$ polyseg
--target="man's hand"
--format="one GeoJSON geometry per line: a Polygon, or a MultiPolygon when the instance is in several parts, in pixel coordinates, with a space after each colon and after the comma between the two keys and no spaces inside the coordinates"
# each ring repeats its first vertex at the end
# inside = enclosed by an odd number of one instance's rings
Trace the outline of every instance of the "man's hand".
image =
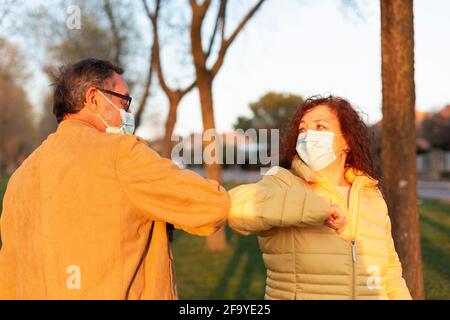
{"type": "Polygon", "coordinates": [[[347,225],[347,221],[346,217],[344,213],[340,207],[336,205],[331,205],[330,216],[324,221],[324,225],[328,226],[329,228],[334,229],[337,234],[339,234],[343,232],[347,225]]]}

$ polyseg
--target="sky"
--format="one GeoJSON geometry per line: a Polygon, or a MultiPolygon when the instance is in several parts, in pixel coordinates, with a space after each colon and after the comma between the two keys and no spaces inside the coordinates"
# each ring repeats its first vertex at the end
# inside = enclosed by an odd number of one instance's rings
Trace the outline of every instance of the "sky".
{"type": "MultiPolygon", "coordinates": [[[[217,129],[221,132],[231,130],[238,116],[251,116],[249,105],[269,91],[297,94],[307,97],[318,94],[331,94],[345,97],[362,112],[364,120],[370,124],[381,120],[381,61],[379,0],[358,0],[361,15],[342,7],[342,0],[267,0],[229,49],[225,62],[214,83],[215,119],[217,129]]],[[[414,0],[415,30],[415,53],[416,107],[422,111],[437,111],[450,102],[450,0],[414,0]]],[[[202,125],[198,93],[195,89],[183,99],[179,108],[175,134],[184,135],[201,131],[202,125]]],[[[164,96],[156,95],[148,105],[147,121],[136,133],[146,138],[152,139],[163,134],[163,126],[167,111],[167,104],[164,96]]],[[[38,105],[39,92],[48,91],[48,79],[37,71],[34,79],[32,99],[38,105]]],[[[241,2],[232,12],[236,23],[245,7],[241,2]]],[[[142,60],[147,61],[147,51],[143,50],[142,60]]],[[[170,53],[161,59],[170,60],[170,53]]]]}
{"type": "MultiPolygon", "coordinates": [[[[219,131],[230,130],[237,117],[243,115],[248,116],[252,114],[247,106],[269,91],[292,93],[307,96],[318,94],[332,94],[342,96],[350,100],[363,114],[364,119],[369,123],[374,123],[381,119],[381,72],[380,17],[378,1],[361,1],[361,18],[353,12],[342,8],[339,0],[302,1],[296,0],[269,0],[261,9],[230,49],[224,65],[214,83],[215,113],[216,125],[219,131]]],[[[416,55],[416,101],[417,109],[424,111],[438,110],[450,102],[450,0],[414,0],[416,55]]],[[[201,117],[197,92],[192,92],[180,105],[175,132],[182,135],[201,130],[201,117]]],[[[141,130],[143,135],[149,134],[145,130],[141,130]]]]}

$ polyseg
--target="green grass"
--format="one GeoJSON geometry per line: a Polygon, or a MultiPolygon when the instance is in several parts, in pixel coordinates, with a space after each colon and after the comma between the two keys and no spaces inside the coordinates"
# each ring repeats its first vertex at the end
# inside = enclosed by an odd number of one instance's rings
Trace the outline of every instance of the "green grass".
{"type": "MultiPolygon", "coordinates": [[[[8,177],[1,177],[0,175],[0,217],[3,209],[3,196],[6,190],[7,183],[8,181],[8,177]]],[[[1,239],[0,237],[0,249],[2,245],[1,239]]]]}
{"type": "MultiPolygon", "coordinates": [[[[205,247],[205,238],[195,237],[181,231],[175,230],[173,246],[177,284],[180,298],[185,299],[263,299],[266,275],[261,253],[259,249],[256,236],[241,237],[233,233],[227,226],[226,233],[228,245],[226,250],[222,252],[206,252],[205,247]]],[[[224,186],[229,189],[238,184],[237,182],[227,182],[224,186]]]]}
{"type": "Polygon", "coordinates": [[[4,177],[0,177],[0,214],[2,211],[3,201],[2,201],[4,193],[6,189],[7,181],[8,183],[8,178],[4,177]]]}
{"type": "MultiPolygon", "coordinates": [[[[265,279],[265,270],[256,236],[241,237],[227,230],[227,237],[229,244],[226,251],[219,253],[208,253],[204,247],[204,240],[179,231],[175,233],[173,248],[179,295],[181,299],[262,299],[264,295],[265,279]]],[[[424,200],[420,205],[422,236],[422,251],[424,270],[425,292],[427,299],[450,299],[450,205],[438,201],[424,200]]]]}
{"type": "MultiPolygon", "coordinates": [[[[264,299],[265,270],[256,236],[241,237],[233,233],[227,228],[228,247],[225,251],[217,253],[210,253],[205,250],[205,239],[189,235],[180,231],[176,231],[173,247],[178,290],[180,298],[185,299],[264,299]]],[[[450,204],[429,200],[425,200],[420,203],[422,242],[422,251],[424,270],[425,290],[427,299],[450,299],[450,204]]],[[[7,180],[6,178],[0,178],[0,200],[2,199],[7,180]]],[[[228,189],[237,183],[229,183],[224,186],[228,189]]]]}
{"type": "Polygon", "coordinates": [[[233,234],[227,229],[228,248],[224,252],[210,253],[204,249],[205,241],[201,238],[188,235],[180,231],[176,231],[173,246],[177,282],[180,298],[185,299],[264,299],[265,271],[256,237],[240,237],[233,234]]]}
{"type": "Polygon", "coordinates": [[[425,292],[427,299],[450,299],[450,205],[442,202],[426,200],[422,202],[419,208],[421,215],[420,221],[421,225],[421,241],[424,272],[425,292]]]}

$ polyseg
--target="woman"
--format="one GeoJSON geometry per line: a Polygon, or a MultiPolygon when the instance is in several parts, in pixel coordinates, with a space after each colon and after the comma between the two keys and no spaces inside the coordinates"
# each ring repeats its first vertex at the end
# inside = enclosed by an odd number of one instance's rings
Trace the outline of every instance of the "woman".
{"type": "Polygon", "coordinates": [[[350,103],[341,98],[331,96],[326,98],[314,97],[306,100],[293,118],[292,124],[282,142],[281,167],[274,167],[257,183],[238,186],[229,192],[233,204],[227,219],[231,228],[243,235],[257,233],[267,272],[265,299],[412,299],[402,275],[402,268],[396,252],[391,234],[391,225],[386,205],[375,178],[372,160],[370,156],[368,129],[350,103]],[[348,224],[340,218],[338,208],[343,208],[348,224]]]}

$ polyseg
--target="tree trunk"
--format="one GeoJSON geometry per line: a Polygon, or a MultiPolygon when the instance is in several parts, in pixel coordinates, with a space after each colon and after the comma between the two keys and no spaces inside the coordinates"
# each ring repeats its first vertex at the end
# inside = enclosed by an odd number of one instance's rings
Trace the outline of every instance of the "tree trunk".
{"type": "MultiPolygon", "coordinates": [[[[211,2],[209,0],[198,4],[196,0],[189,0],[192,11],[192,19],[190,28],[191,42],[191,49],[197,77],[196,82],[199,92],[204,130],[215,129],[213,106],[212,86],[214,78],[222,66],[228,49],[240,32],[261,6],[265,0],[259,0],[251,9],[233,32],[230,37],[225,38],[225,23],[227,0],[221,0],[216,22],[209,43],[209,48],[205,53],[202,46],[202,25],[211,2]],[[217,58],[211,69],[206,66],[208,58],[211,52],[215,37],[220,24],[221,38],[220,47],[217,58]]],[[[208,250],[218,251],[226,248],[226,242],[225,229],[224,227],[208,238],[206,246],[208,250]]],[[[204,167],[207,178],[214,179],[220,182],[221,166],[217,161],[213,164],[205,164],[204,167]]],[[[216,145],[215,151],[216,160],[218,160],[219,147],[216,145]]],[[[207,147],[211,144],[203,142],[203,146],[207,147]]]]}
{"type": "MultiPolygon", "coordinates": [[[[204,131],[211,129],[215,129],[215,124],[213,108],[213,99],[212,88],[213,78],[209,72],[205,70],[197,73],[197,84],[199,92],[201,105],[203,126],[204,131]]],[[[227,245],[226,238],[225,227],[223,226],[214,234],[208,237],[206,244],[206,249],[210,251],[221,251],[226,249],[227,245]]],[[[217,162],[213,164],[204,164],[205,173],[207,178],[217,180],[220,184],[221,178],[221,165],[217,162]]],[[[203,144],[204,148],[214,142],[210,141],[203,144]]],[[[217,160],[217,153],[217,152],[215,154],[217,160]]],[[[216,151],[218,151],[217,147],[216,151]]]]}
{"type": "Polygon", "coordinates": [[[392,223],[392,231],[397,251],[403,267],[403,274],[412,295],[414,299],[424,299],[420,239],[419,218],[416,195],[416,144],[415,109],[414,55],[413,0],[380,0],[381,6],[382,77],[382,101],[383,105],[382,136],[382,149],[381,154],[383,178],[383,185],[392,223]]]}
{"type": "Polygon", "coordinates": [[[177,110],[181,97],[174,96],[169,98],[169,111],[166,122],[165,127],[165,131],[163,143],[163,156],[170,159],[172,150],[172,136],[175,126],[177,118],[177,110]]]}

